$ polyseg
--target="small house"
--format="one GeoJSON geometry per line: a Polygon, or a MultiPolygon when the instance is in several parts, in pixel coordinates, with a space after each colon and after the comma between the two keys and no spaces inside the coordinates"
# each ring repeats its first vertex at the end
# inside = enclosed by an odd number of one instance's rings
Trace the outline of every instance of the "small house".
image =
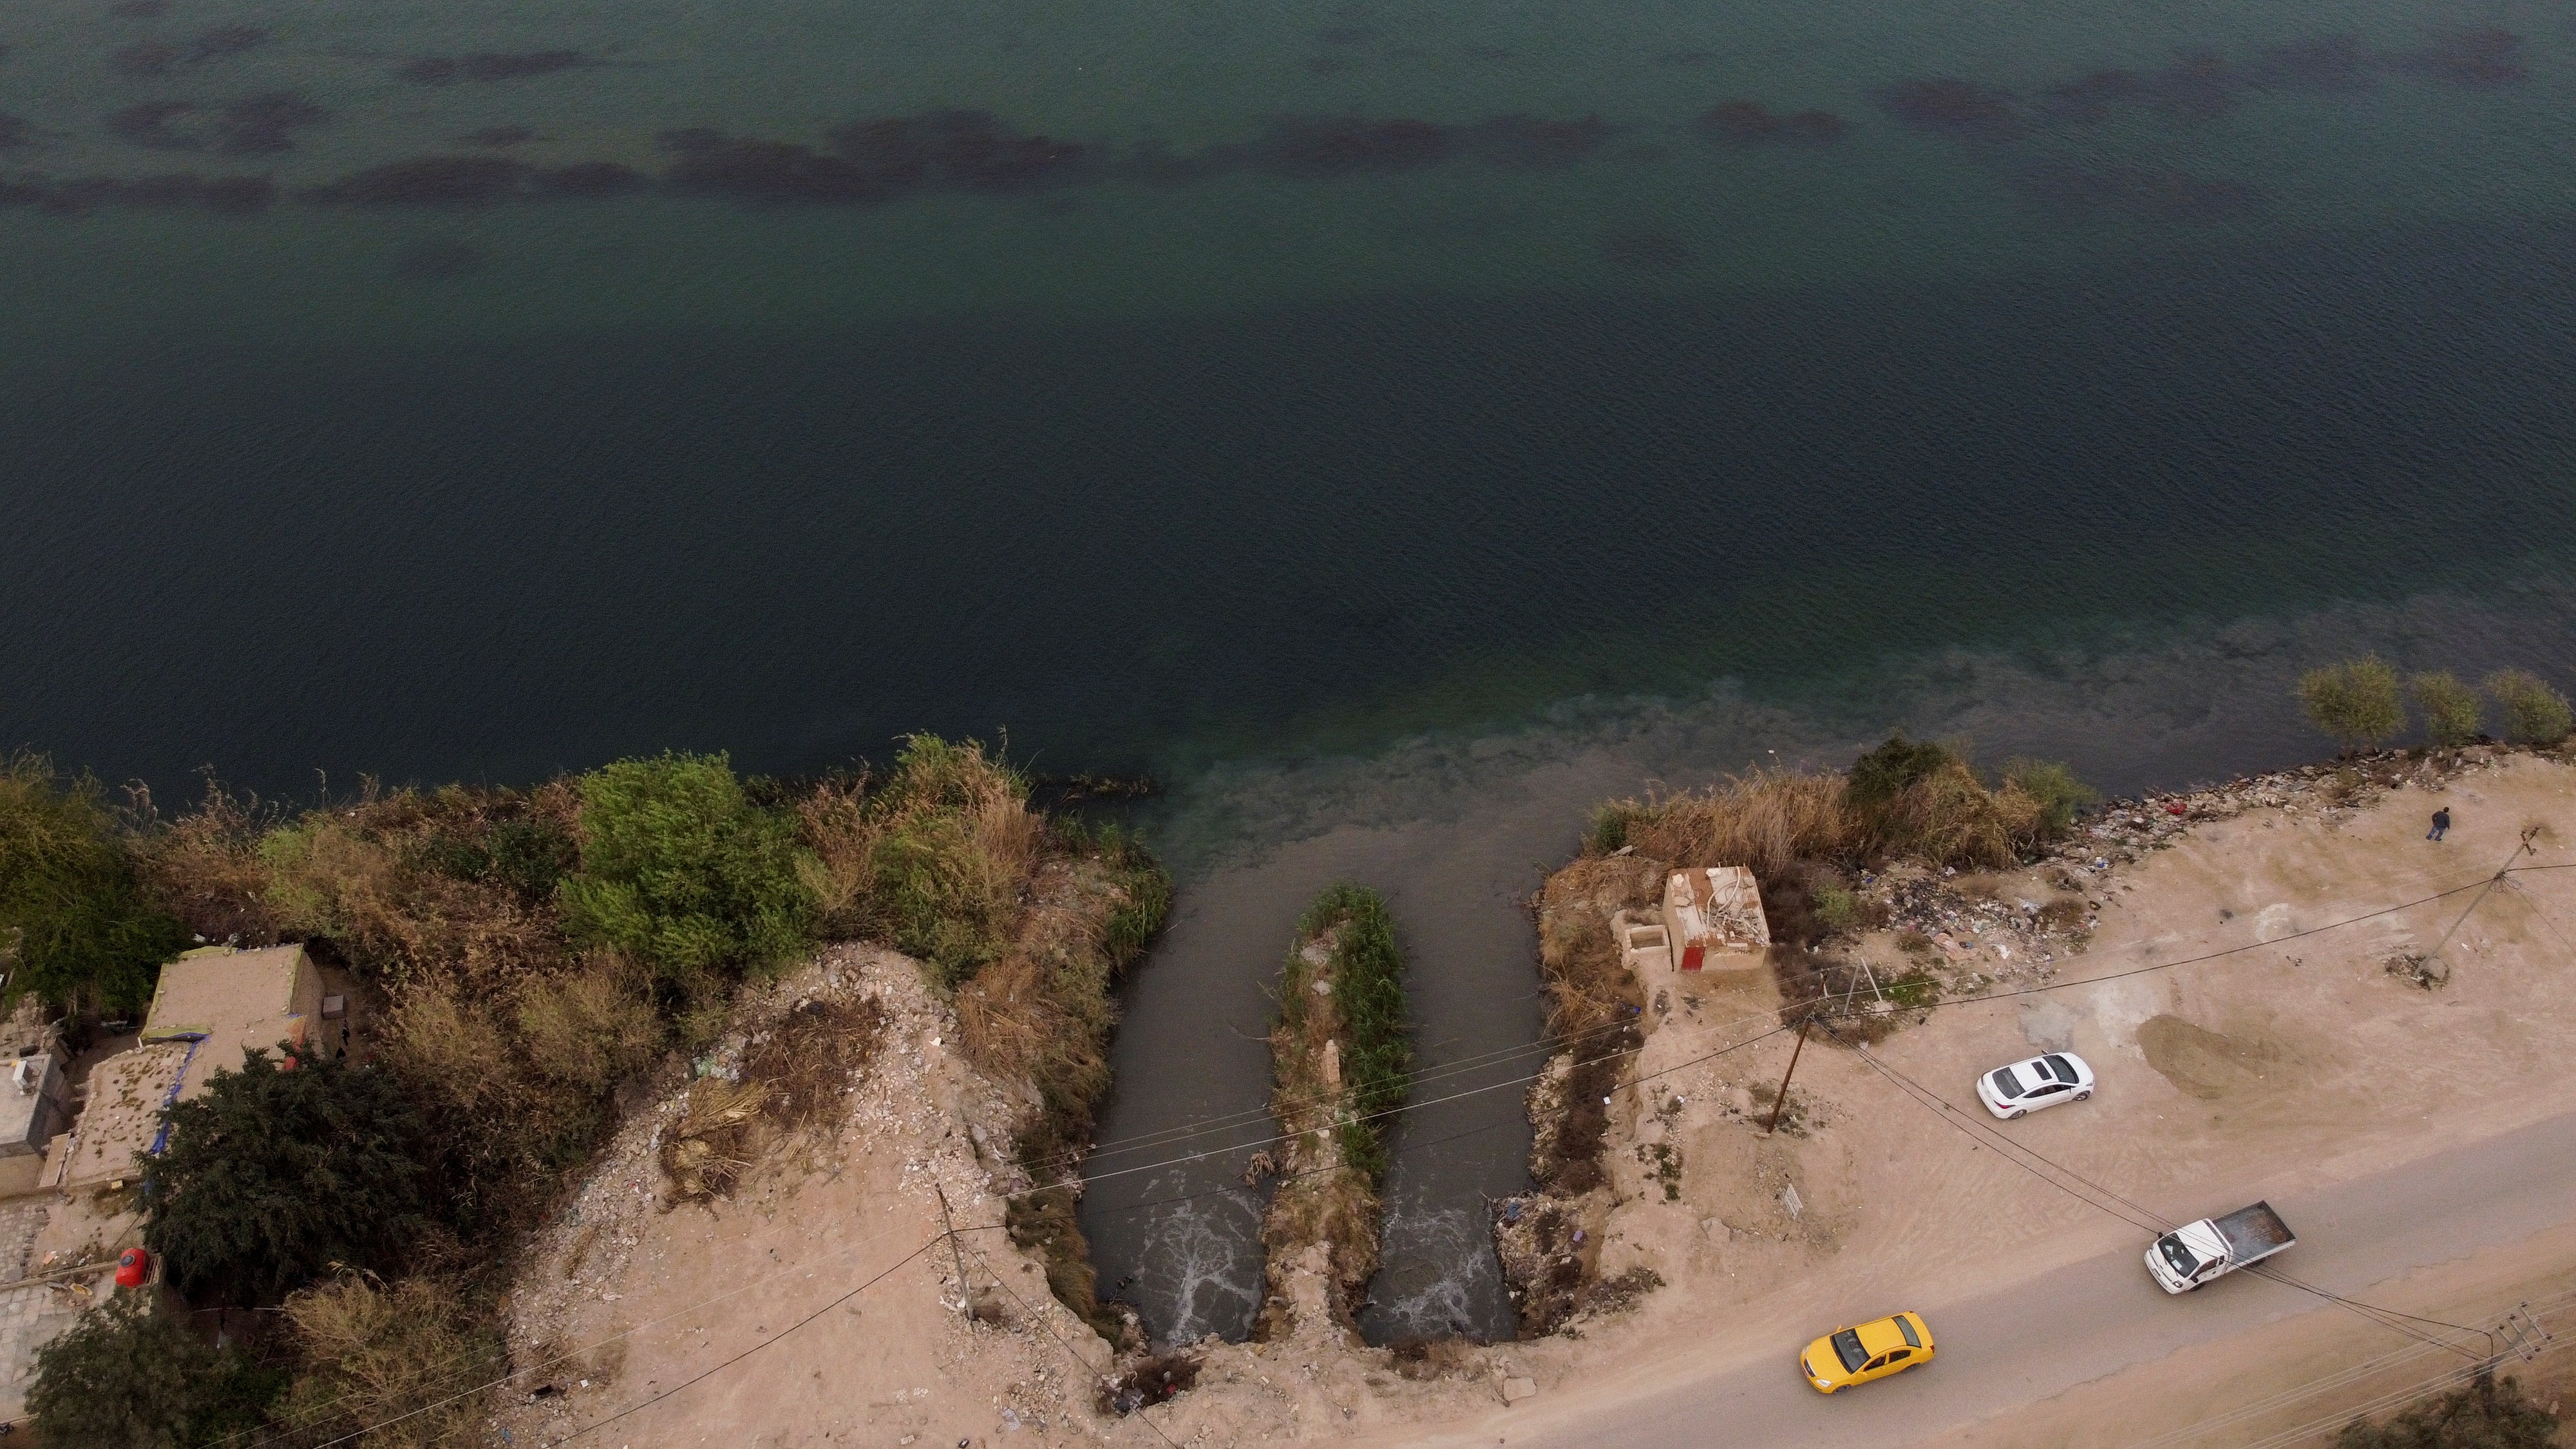
{"type": "Polygon", "coordinates": [[[1771,942],[1757,884],[1750,870],[1738,865],[1674,871],[1668,877],[1661,920],[1674,964],[1680,971],[1693,972],[1705,969],[1748,969],[1761,966],[1771,942]]]}
{"type": "Polygon", "coordinates": [[[248,1051],[302,1046],[317,1034],[324,1003],[321,975],[302,945],[288,945],[248,950],[217,946],[188,952],[164,966],[137,1048],[103,1059],[92,1068],[81,1116],[43,1180],[73,1190],[136,1177],[145,1158],[162,1147],[163,1109],[202,1094],[217,1072],[240,1069],[248,1051]]]}
{"type": "Polygon", "coordinates": [[[0,1063],[0,1114],[0,1158],[23,1157],[43,1152],[59,1126],[65,1110],[66,1092],[64,1076],[56,1055],[36,1052],[0,1063]]]}

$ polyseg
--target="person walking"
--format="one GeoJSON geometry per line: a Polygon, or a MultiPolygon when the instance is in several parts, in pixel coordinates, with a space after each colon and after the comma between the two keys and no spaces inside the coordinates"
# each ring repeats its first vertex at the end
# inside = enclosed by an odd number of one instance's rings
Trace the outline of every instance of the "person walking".
{"type": "Polygon", "coordinates": [[[2436,810],[2431,818],[2431,827],[2426,838],[2431,841],[2441,842],[2451,825],[2450,814],[2446,806],[2436,810]]]}

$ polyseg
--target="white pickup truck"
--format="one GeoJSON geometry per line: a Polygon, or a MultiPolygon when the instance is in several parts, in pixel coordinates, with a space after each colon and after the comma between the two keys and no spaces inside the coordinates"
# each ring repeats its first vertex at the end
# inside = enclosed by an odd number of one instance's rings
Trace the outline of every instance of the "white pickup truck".
{"type": "Polygon", "coordinates": [[[2159,1285],[2172,1295],[2189,1291],[2212,1279],[2266,1258],[2296,1244],[2291,1230],[2267,1202],[2259,1202],[2222,1217],[2194,1222],[2159,1237],[2145,1254],[2146,1266],[2159,1285]]]}

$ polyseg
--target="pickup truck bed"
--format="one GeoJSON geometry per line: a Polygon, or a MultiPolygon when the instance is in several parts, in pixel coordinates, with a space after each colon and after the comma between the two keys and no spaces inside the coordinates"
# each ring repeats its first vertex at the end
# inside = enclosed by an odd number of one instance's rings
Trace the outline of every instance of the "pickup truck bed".
{"type": "Polygon", "coordinates": [[[2242,1267],[2294,1245],[2295,1237],[2281,1217],[2264,1202],[2259,1202],[2213,1221],[2226,1243],[2235,1266],[2242,1267]]]}

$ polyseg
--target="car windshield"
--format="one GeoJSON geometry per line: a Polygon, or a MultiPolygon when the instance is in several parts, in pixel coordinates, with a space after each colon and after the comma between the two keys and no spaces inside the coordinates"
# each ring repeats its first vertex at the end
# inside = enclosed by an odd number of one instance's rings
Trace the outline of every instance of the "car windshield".
{"type": "Polygon", "coordinates": [[[1914,1328],[1911,1320],[1901,1315],[1894,1319],[1908,1347],[1921,1348],[1921,1341],[1914,1328]]]}
{"type": "Polygon", "coordinates": [[[1837,1355],[1846,1371],[1857,1371],[1868,1357],[1861,1344],[1856,1330],[1846,1329],[1833,1334],[1830,1341],[1837,1355]]]}
{"type": "Polygon", "coordinates": [[[2187,1278],[2195,1272],[2199,1265],[2198,1261],[2177,1236],[2169,1235],[2159,1240],[2157,1245],[2162,1254],[2178,1275],[2187,1278]]]}
{"type": "Polygon", "coordinates": [[[2060,1082],[2072,1085],[2078,1080],[2077,1073],[2065,1057],[2052,1054],[2043,1059],[2047,1068],[2060,1082]]]}
{"type": "Polygon", "coordinates": [[[1991,1079],[1999,1096],[2007,1099],[2018,1097],[2022,1091],[2022,1085],[2011,1067],[2004,1067],[1993,1072],[1991,1079]]]}

